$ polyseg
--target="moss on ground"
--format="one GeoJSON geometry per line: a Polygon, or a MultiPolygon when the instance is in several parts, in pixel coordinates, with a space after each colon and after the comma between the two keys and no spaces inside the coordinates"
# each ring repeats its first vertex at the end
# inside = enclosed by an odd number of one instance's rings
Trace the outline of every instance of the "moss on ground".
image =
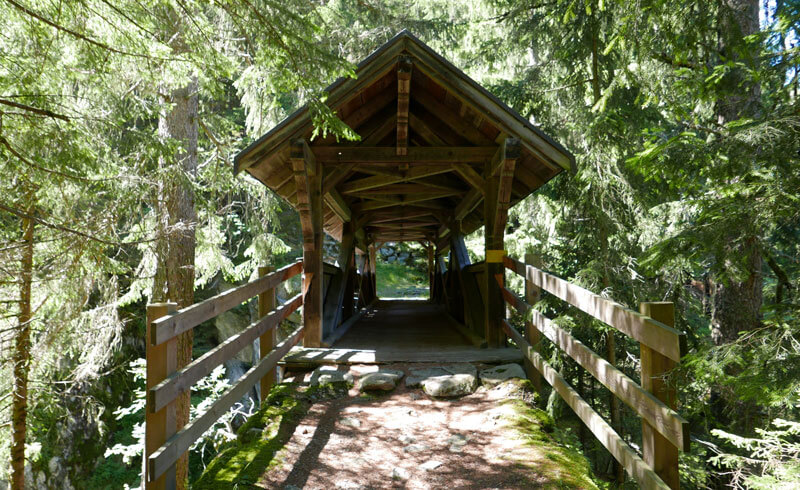
{"type": "Polygon", "coordinates": [[[527,468],[541,476],[546,483],[539,482],[534,486],[538,488],[570,488],[597,489],[598,487],[593,478],[589,462],[579,451],[566,447],[558,442],[556,435],[556,426],[553,420],[546,412],[532,407],[522,399],[510,398],[499,403],[504,409],[506,426],[516,432],[526,445],[542,457],[536,458],[521,458],[515,461],[518,466],[527,468]]]}
{"type": "Polygon", "coordinates": [[[298,424],[314,403],[347,395],[348,388],[345,383],[331,383],[314,387],[305,387],[297,383],[276,384],[271,390],[266,401],[258,412],[249,417],[237,433],[237,438],[212,461],[197,481],[191,487],[195,489],[215,489],[246,488],[256,485],[263,474],[281,461],[280,452],[289,440],[298,424]]]}

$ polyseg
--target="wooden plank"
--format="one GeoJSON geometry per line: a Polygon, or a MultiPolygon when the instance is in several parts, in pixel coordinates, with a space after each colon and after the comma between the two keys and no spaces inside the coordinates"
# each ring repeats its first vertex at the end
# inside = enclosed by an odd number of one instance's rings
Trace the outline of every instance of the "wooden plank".
{"type": "Polygon", "coordinates": [[[453,170],[457,173],[474,189],[480,191],[482,195],[485,193],[487,183],[484,178],[479,174],[468,164],[453,164],[452,166],[453,170]]]}
{"type": "Polygon", "coordinates": [[[164,407],[175,399],[183,392],[188,390],[198,381],[209,374],[215,368],[233,357],[244,348],[251,344],[259,337],[271,331],[283,320],[302,305],[302,295],[298,294],[286,303],[250,325],[243,331],[230,337],[223,342],[183,368],[175,372],[157,385],[148,390],[148,398],[150,410],[157,411],[164,407]]]}
{"type": "Polygon", "coordinates": [[[417,219],[423,217],[431,216],[433,212],[429,211],[405,212],[401,208],[401,210],[388,214],[375,214],[370,217],[368,223],[373,224],[386,223],[398,221],[402,221],[412,219],[417,219]]]}
{"type": "Polygon", "coordinates": [[[420,135],[426,142],[428,144],[432,146],[448,146],[447,142],[442,139],[424,120],[412,113],[409,116],[409,124],[410,128],[420,135]]]}
{"type": "Polygon", "coordinates": [[[474,210],[482,201],[485,191],[480,191],[473,189],[468,192],[459,204],[455,207],[455,220],[461,220],[474,210]]]}
{"type": "MultiPolygon", "coordinates": [[[[276,297],[275,288],[262,292],[258,297],[258,311],[259,319],[265,318],[275,309],[276,303],[276,297]]],[[[266,357],[273,349],[277,342],[277,328],[271,328],[259,337],[259,359],[266,357]]],[[[271,388],[277,381],[277,370],[273,369],[266,374],[260,381],[260,398],[259,402],[263,403],[267,398],[271,388]]],[[[274,272],[274,267],[270,266],[260,266],[257,273],[262,277],[274,272]]]]}
{"type": "Polygon", "coordinates": [[[623,466],[629,474],[633,478],[644,488],[653,489],[670,489],[664,482],[613,429],[566,381],[563,377],[542,358],[532,347],[506,320],[502,321],[504,332],[515,342],[518,347],[542,374],[544,378],[571,408],[603,445],[623,466]]]}
{"type": "Polygon", "coordinates": [[[594,317],[604,322],[676,362],[687,352],[686,334],[647,316],[629,309],[618,303],[595,294],[579,286],[575,285],[532,266],[526,266],[526,278],[536,285],[594,317]]]}
{"type": "Polygon", "coordinates": [[[444,188],[442,185],[437,188],[415,183],[400,183],[387,185],[379,188],[359,191],[349,191],[348,195],[359,197],[381,196],[387,194],[398,195],[436,193],[446,193],[449,195],[456,195],[465,193],[462,189],[456,188],[444,188]]]}
{"type": "Polygon", "coordinates": [[[441,102],[429,92],[420,87],[415,83],[413,88],[415,100],[422,104],[426,110],[473,144],[482,146],[491,145],[493,141],[455,111],[441,102]]]}
{"type": "MultiPolygon", "coordinates": [[[[683,439],[676,440],[663,432],[658,421],[642,419],[642,452],[643,458],[654,470],[673,490],[678,490],[680,483],[678,449],[688,451],[689,441],[689,431],[685,430],[683,439]]],[[[665,380],[665,376],[676,367],[677,363],[646,345],[641,343],[640,347],[641,373],[641,386],[659,400],[671,408],[675,408],[677,401],[677,392],[674,386],[670,386],[665,380]]],[[[669,302],[650,302],[640,304],[641,313],[657,320],[670,327],[674,326],[674,304],[669,302]]]]}
{"type": "Polygon", "coordinates": [[[233,308],[264,291],[274,288],[282,282],[302,272],[302,260],[286,266],[267,276],[261,277],[251,282],[225,292],[196,304],[182,309],[177,312],[154,321],[149,340],[152,345],[158,345],[176,336],[193,328],[201,323],[217,316],[233,308]]]}
{"type": "Polygon", "coordinates": [[[323,193],[326,194],[330,193],[334,189],[351,174],[355,164],[348,164],[344,165],[340,165],[333,167],[333,169],[326,173],[323,180],[323,193]]]}
{"type": "Polygon", "coordinates": [[[668,440],[677,447],[688,450],[689,434],[688,422],[675,411],[582,343],[536,310],[531,309],[532,322],[541,332],[546,337],[566,353],[624,402],[668,440]]]}
{"type": "Polygon", "coordinates": [[[445,164],[463,162],[481,162],[489,160],[496,152],[498,146],[454,147],[408,147],[408,155],[396,155],[396,148],[386,147],[366,147],[316,146],[311,148],[318,159],[329,164],[343,163],[376,164],[421,163],[426,163],[430,164],[437,163],[445,164]]]}
{"type": "Polygon", "coordinates": [[[328,193],[324,195],[324,201],[333,212],[344,222],[349,222],[352,217],[352,212],[342,196],[336,189],[331,189],[328,193]]]}
{"type": "Polygon", "coordinates": [[[339,349],[335,348],[323,349],[310,349],[306,348],[294,350],[280,363],[288,368],[314,367],[321,365],[383,364],[402,362],[415,363],[445,363],[468,362],[501,363],[520,362],[524,357],[518,349],[508,348],[491,349],[469,346],[444,350],[440,349],[382,349],[378,350],[356,349],[339,349]]]}
{"type": "MultiPolygon", "coordinates": [[[[500,127],[501,131],[523,138],[528,149],[548,165],[557,165],[567,170],[571,169],[571,163],[569,155],[542,136],[537,131],[533,131],[504,107],[464,74],[446,70],[436,69],[443,64],[419,45],[411,42],[406,49],[418,60],[415,64],[416,68],[463,101],[469,103],[475,112],[491,118],[492,122],[500,127]]],[[[420,95],[415,88],[415,99],[420,100],[420,95]]]]}
{"type": "Polygon", "coordinates": [[[386,186],[403,182],[407,182],[444,173],[449,172],[449,168],[438,166],[415,166],[407,171],[393,175],[379,175],[360,179],[349,182],[341,186],[341,192],[347,194],[374,189],[382,188],[386,186]]]}
{"type": "Polygon", "coordinates": [[[406,155],[408,148],[408,134],[411,79],[413,64],[410,58],[406,57],[401,57],[398,62],[397,77],[397,139],[396,151],[397,155],[406,155]]]}
{"type": "Polygon", "coordinates": [[[154,453],[147,460],[150,475],[156,478],[167,470],[181,455],[185,453],[202,434],[216,423],[219,418],[235,403],[239,401],[266,373],[275,368],[278,362],[304,336],[304,326],[297,329],[285,340],[276,346],[274,351],[249,370],[232,386],[226,390],[216,402],[204,413],[188,424],[180,431],[171,437],[154,453]]]}
{"type": "Polygon", "coordinates": [[[359,144],[359,146],[375,146],[388,136],[393,130],[396,130],[397,120],[397,113],[393,110],[391,115],[383,119],[379,125],[367,135],[362,140],[359,144]]]}
{"type": "Polygon", "coordinates": [[[394,102],[396,95],[394,87],[387,87],[387,89],[383,90],[369,99],[357,109],[343,118],[343,122],[352,128],[356,129],[376,114],[386,107],[394,102]]]}
{"type": "MultiPolygon", "coordinates": [[[[174,403],[157,411],[152,409],[149,399],[146,403],[145,420],[145,459],[156,452],[161,445],[176,432],[177,424],[176,404],[174,403]]],[[[146,344],[146,389],[150,389],[171,375],[177,368],[177,339],[173,338],[168,341],[159,345],[146,344]]],[[[177,459],[165,468],[163,474],[154,475],[145,464],[144,471],[145,489],[161,489],[174,487],[176,480],[176,472],[175,463],[177,459]]],[[[169,314],[174,313],[177,305],[173,303],[156,303],[147,306],[147,335],[149,339],[155,320],[169,314]]]]}

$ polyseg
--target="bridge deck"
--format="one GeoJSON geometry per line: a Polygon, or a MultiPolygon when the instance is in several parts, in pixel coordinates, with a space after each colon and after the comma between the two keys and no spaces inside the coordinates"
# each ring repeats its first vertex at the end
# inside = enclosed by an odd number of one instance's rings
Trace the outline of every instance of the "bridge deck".
{"type": "Polygon", "coordinates": [[[380,300],[374,309],[368,312],[360,319],[330,348],[294,348],[284,359],[282,363],[290,367],[311,367],[322,364],[378,364],[398,362],[485,362],[489,363],[522,361],[522,355],[519,350],[512,348],[489,349],[476,347],[456,327],[440,306],[426,301],[400,300],[380,300]]]}

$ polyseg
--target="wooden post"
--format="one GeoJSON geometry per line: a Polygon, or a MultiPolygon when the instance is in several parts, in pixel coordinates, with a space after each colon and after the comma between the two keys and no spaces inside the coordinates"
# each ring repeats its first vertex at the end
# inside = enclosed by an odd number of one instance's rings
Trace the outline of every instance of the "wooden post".
{"type": "MultiPolygon", "coordinates": [[[[525,325],[525,338],[538,352],[540,349],[541,333],[535,325],[531,322],[529,318],[526,318],[525,325]]],[[[529,378],[540,396],[540,404],[542,401],[542,375],[526,357],[524,365],[529,378]]],[[[541,292],[540,288],[526,279],[525,284],[525,298],[527,303],[532,306],[539,301],[541,292]]],[[[541,260],[537,255],[528,253],[524,258],[526,264],[541,268],[541,260]]]]}
{"type": "Polygon", "coordinates": [[[377,288],[376,265],[376,249],[373,243],[368,246],[369,252],[369,275],[371,284],[372,296],[371,300],[377,299],[377,288]]]}
{"type": "Polygon", "coordinates": [[[504,303],[498,279],[504,277],[504,266],[502,260],[504,253],[504,235],[507,219],[516,162],[521,153],[521,142],[514,138],[504,138],[491,161],[487,163],[484,174],[487,188],[484,197],[484,223],[486,270],[486,291],[484,315],[485,335],[489,347],[500,347],[505,338],[502,331],[502,322],[504,318],[504,303]]]}
{"type": "Polygon", "coordinates": [[[342,309],[343,313],[342,320],[343,322],[349,319],[354,313],[354,306],[353,302],[356,280],[355,252],[353,248],[350,253],[349,261],[347,270],[344,272],[345,276],[345,288],[344,297],[342,303],[342,309]]]}
{"type": "Polygon", "coordinates": [[[303,284],[304,292],[303,315],[304,332],[303,343],[304,347],[319,347],[322,341],[323,279],[322,242],[323,238],[322,221],[322,168],[305,140],[300,139],[292,141],[290,159],[293,168],[297,190],[297,207],[300,217],[303,236],[303,265],[304,269],[303,284]]]}
{"type": "MultiPolygon", "coordinates": [[[[642,451],[644,460],[659,476],[669,486],[674,490],[679,488],[678,449],[643,418],[642,423],[642,451]]],[[[640,342],[641,370],[641,386],[667,405],[675,410],[677,397],[676,390],[665,382],[664,375],[676,366],[676,362],[640,342]]],[[[674,304],[670,302],[648,302],[640,304],[640,312],[670,327],[674,327],[674,304]]]]}
{"type": "MultiPolygon", "coordinates": [[[[175,464],[154,482],[150,482],[148,460],[151,455],[166,442],[168,438],[176,433],[176,400],[170,403],[157,412],[153,412],[149,397],[147,397],[145,412],[145,442],[143,479],[146,489],[173,489],[177,484],[175,464]]],[[[162,344],[155,346],[151,345],[151,330],[153,321],[166,315],[174,313],[177,309],[177,303],[155,303],[147,306],[146,313],[146,390],[150,390],[177,370],[177,337],[173,338],[162,344]]]]}
{"type": "Polygon", "coordinates": [[[434,287],[435,281],[434,258],[434,251],[433,244],[429,242],[426,249],[427,253],[428,264],[429,284],[429,300],[432,301],[434,300],[434,287]]]}
{"type": "MultiPolygon", "coordinates": [[[[275,307],[275,288],[262,292],[258,297],[258,312],[259,318],[262,318],[271,312],[275,307]]],[[[260,358],[262,359],[270,354],[276,345],[277,333],[277,326],[259,337],[259,344],[260,358]]],[[[274,367],[260,380],[261,400],[262,404],[267,398],[271,388],[275,383],[277,379],[277,371],[274,367]]],[[[266,275],[276,270],[271,266],[261,266],[258,270],[259,277],[266,275]]]]}

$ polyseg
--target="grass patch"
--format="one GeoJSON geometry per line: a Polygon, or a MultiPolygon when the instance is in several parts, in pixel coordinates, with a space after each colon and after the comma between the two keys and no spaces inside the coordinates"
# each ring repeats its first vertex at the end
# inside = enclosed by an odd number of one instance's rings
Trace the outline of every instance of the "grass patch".
{"type": "Polygon", "coordinates": [[[428,278],[424,273],[412,267],[395,263],[389,263],[380,260],[376,261],[377,291],[379,297],[394,298],[427,298],[429,294],[428,287],[428,278]]]}

